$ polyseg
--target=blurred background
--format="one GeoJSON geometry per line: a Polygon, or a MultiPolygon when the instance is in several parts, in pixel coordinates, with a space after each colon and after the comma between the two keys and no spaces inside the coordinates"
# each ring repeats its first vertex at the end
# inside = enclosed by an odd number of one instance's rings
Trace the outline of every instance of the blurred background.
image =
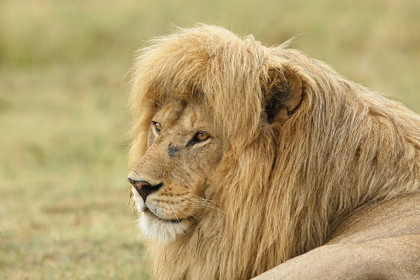
{"type": "Polygon", "coordinates": [[[127,180],[126,157],[131,120],[126,107],[129,77],[127,73],[132,64],[133,53],[154,35],[168,34],[175,26],[187,27],[199,22],[220,25],[240,34],[254,34],[256,38],[266,45],[277,45],[297,34],[302,34],[293,47],[330,64],[339,72],[351,79],[404,103],[414,111],[420,112],[420,0],[348,0],[338,1],[316,0],[311,1],[243,0],[185,1],[122,0],[118,1],[102,0],[71,1],[67,0],[0,0],[0,279],[148,279],[147,260],[128,201],[129,191],[127,180]]]}

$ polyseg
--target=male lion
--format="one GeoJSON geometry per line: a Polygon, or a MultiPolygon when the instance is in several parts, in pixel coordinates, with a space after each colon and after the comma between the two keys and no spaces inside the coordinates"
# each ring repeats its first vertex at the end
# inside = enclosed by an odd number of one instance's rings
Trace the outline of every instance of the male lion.
{"type": "Polygon", "coordinates": [[[129,153],[129,178],[136,207],[140,212],[139,225],[144,234],[152,265],[152,275],[157,279],[246,279],[263,274],[257,279],[420,279],[420,117],[403,106],[344,78],[327,65],[288,47],[287,43],[277,47],[265,47],[251,37],[243,39],[220,27],[200,25],[153,41],[152,45],[141,51],[134,66],[131,101],[135,137],[129,153]]]}

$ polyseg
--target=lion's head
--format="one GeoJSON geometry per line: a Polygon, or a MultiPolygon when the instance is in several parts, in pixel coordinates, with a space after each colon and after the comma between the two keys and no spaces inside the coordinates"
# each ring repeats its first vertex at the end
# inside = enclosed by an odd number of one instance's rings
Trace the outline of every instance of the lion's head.
{"type": "Polygon", "coordinates": [[[151,121],[147,137],[147,150],[132,167],[129,178],[133,186],[133,197],[138,210],[143,213],[140,219],[141,230],[149,237],[163,242],[173,240],[178,235],[183,234],[194,224],[204,208],[208,206],[207,198],[210,186],[214,184],[212,176],[223,155],[223,140],[219,132],[215,129],[212,116],[206,107],[201,104],[175,100],[157,110],[151,121]]]}
{"type": "Polygon", "coordinates": [[[325,243],[332,225],[365,202],[391,198],[417,189],[419,178],[412,175],[420,172],[419,154],[420,138],[416,125],[420,124],[420,119],[404,107],[344,78],[328,66],[284,45],[270,48],[264,47],[252,37],[243,39],[220,27],[200,25],[153,41],[151,46],[141,50],[134,67],[131,100],[134,123],[133,130],[134,138],[129,155],[129,180],[132,185],[132,195],[140,215],[139,224],[145,236],[152,262],[154,276],[161,279],[243,279],[255,276],[291,258],[325,243]]]}

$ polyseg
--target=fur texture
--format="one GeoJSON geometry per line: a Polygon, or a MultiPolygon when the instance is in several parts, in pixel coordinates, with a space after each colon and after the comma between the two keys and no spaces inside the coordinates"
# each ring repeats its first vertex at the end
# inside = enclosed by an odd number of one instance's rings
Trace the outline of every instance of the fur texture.
{"type": "Polygon", "coordinates": [[[420,117],[403,106],[341,76],[329,66],[298,51],[288,48],[288,44],[270,48],[263,46],[251,36],[243,39],[220,27],[199,25],[190,29],[181,29],[174,34],[153,40],[150,46],[140,50],[133,70],[131,108],[134,119],[133,133],[135,137],[129,155],[129,166],[145,153],[147,133],[153,114],[172,99],[197,100],[212,110],[215,125],[222,132],[225,150],[221,164],[215,168],[214,178],[217,184],[210,186],[212,207],[206,208],[194,228],[174,241],[166,244],[151,240],[146,241],[151,260],[153,276],[158,279],[246,279],[260,274],[295,256],[302,254],[326,242],[332,226],[361,205],[380,200],[387,200],[404,194],[420,192],[420,117]],[[289,87],[287,73],[292,73],[301,80],[302,98],[299,105],[283,123],[268,124],[265,109],[273,79],[273,73],[279,76],[280,86],[289,87]]]}

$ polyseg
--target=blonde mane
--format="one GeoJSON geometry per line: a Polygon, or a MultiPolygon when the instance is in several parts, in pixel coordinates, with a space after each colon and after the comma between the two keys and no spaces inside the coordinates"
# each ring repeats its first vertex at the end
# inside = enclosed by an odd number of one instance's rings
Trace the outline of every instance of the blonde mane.
{"type": "Polygon", "coordinates": [[[146,138],[151,119],[157,109],[173,99],[198,100],[212,110],[215,125],[223,132],[225,147],[224,156],[214,175],[219,183],[212,186],[211,202],[215,207],[207,207],[193,230],[168,245],[146,240],[152,266],[152,275],[158,279],[244,279],[258,275],[291,258],[306,252],[325,243],[334,225],[361,205],[420,191],[420,117],[403,106],[341,76],[329,66],[287,46],[265,47],[251,37],[243,39],[220,27],[200,25],[190,29],[180,29],[174,34],[153,40],[150,46],[140,51],[133,69],[131,107],[134,119],[133,134],[135,138],[129,153],[129,166],[146,151],[146,138]],[[274,69],[292,71],[302,80],[302,102],[283,125],[267,125],[264,105],[270,97],[267,93],[272,79],[270,72],[274,69]]]}

